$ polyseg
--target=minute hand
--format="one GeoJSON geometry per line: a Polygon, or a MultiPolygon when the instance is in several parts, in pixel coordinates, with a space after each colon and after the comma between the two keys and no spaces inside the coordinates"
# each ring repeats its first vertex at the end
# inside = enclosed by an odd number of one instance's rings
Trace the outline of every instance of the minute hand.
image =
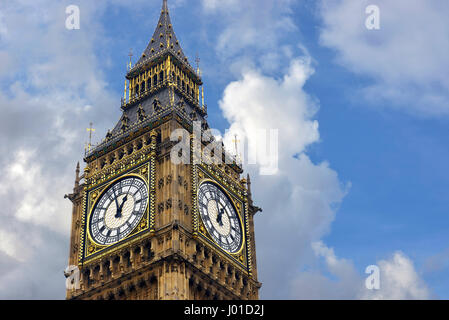
{"type": "Polygon", "coordinates": [[[216,200],[215,200],[217,208],[217,224],[218,222],[221,227],[223,225],[222,221],[223,209],[221,210],[219,209],[218,198],[219,200],[218,192],[215,193],[216,197],[216,200]]]}
{"type": "Polygon", "coordinates": [[[118,212],[119,207],[117,198],[114,187],[112,187],[114,199],[116,204],[116,211],[118,212]]]}

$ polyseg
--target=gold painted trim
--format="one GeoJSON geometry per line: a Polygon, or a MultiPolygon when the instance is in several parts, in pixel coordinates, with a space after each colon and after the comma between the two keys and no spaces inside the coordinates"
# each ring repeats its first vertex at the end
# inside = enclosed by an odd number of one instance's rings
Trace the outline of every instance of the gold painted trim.
{"type": "Polygon", "coordinates": [[[82,207],[80,208],[82,209],[80,217],[80,224],[79,243],[78,262],[78,266],[82,268],[83,260],[85,240],[84,236],[85,232],[86,204],[88,202],[87,189],[85,186],[83,189],[82,207]]]}
{"type": "MultiPolygon", "coordinates": [[[[238,210],[232,195],[231,195],[221,186],[215,181],[211,179],[206,178],[201,180],[198,184],[198,185],[195,202],[199,201],[198,200],[198,196],[201,186],[202,185],[207,182],[210,182],[215,185],[230,199],[235,211],[236,211],[237,215],[239,218],[241,231],[242,233],[242,241],[239,250],[235,252],[230,252],[226,250],[221,247],[214,241],[213,242],[217,245],[217,247],[226,252],[227,254],[234,255],[238,256],[242,251],[245,246],[246,242],[246,228],[244,228],[244,226],[241,215],[240,211],[238,210]]],[[[204,226],[204,222],[200,214],[198,213],[199,217],[200,217],[203,224],[204,226]]],[[[211,236],[209,231],[205,228],[207,232],[212,239],[213,240],[213,237],[211,236]]],[[[197,206],[198,208],[198,203],[197,206]]]]}
{"type": "MultiPolygon", "coordinates": [[[[87,231],[87,235],[90,242],[96,245],[99,249],[97,252],[108,248],[117,245],[117,244],[125,241],[129,238],[133,236],[133,232],[138,228],[144,216],[142,216],[135,228],[131,231],[129,235],[123,239],[117,242],[107,245],[102,245],[98,243],[92,238],[91,234],[90,225],[90,221],[92,214],[93,209],[95,208],[101,198],[111,186],[115,184],[117,181],[129,178],[134,176],[142,180],[145,184],[147,188],[148,199],[147,206],[145,210],[148,216],[149,215],[149,211],[150,195],[148,182],[145,178],[140,175],[134,173],[130,173],[117,178],[111,181],[108,185],[103,188],[102,192],[98,195],[96,200],[89,209],[89,213],[87,217],[87,222],[84,229],[87,231]]],[[[85,254],[85,258],[88,258],[88,255],[85,254]]],[[[88,252],[85,253],[89,254],[88,252]]],[[[135,168],[138,169],[140,168],[135,168]]]]}

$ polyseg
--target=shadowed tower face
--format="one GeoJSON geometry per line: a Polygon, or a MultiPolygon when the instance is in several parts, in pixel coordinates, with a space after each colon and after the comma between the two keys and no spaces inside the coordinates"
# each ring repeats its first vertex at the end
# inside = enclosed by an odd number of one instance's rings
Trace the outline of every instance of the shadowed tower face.
{"type": "MultiPolygon", "coordinates": [[[[174,164],[171,153],[177,142],[169,140],[174,130],[183,129],[192,139],[195,126],[203,131],[208,129],[206,106],[201,102],[200,95],[203,84],[199,73],[191,67],[174,32],[166,0],[164,0],[159,20],[149,44],[135,65],[130,67],[126,76],[125,94],[121,102],[122,116],[100,144],[92,148],[85,156],[86,165],[82,176],[77,166],[74,192],[67,197],[73,202],[69,265],[79,267],[80,287],[67,290],[67,299],[257,299],[261,284],[257,281],[254,229],[254,215],[261,210],[253,205],[250,188],[250,180],[241,178],[242,168],[234,162],[218,164],[174,164]]],[[[203,151],[206,145],[200,144],[203,151]]]]}

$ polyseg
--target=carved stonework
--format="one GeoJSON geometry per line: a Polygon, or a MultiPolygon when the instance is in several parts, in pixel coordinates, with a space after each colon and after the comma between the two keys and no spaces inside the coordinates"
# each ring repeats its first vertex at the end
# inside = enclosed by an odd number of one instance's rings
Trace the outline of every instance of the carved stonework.
{"type": "Polygon", "coordinates": [[[124,113],[121,119],[121,129],[122,131],[126,131],[129,127],[129,118],[126,113],[124,113]]]}
{"type": "Polygon", "coordinates": [[[138,121],[142,122],[143,121],[147,118],[146,114],[141,104],[139,104],[139,107],[137,111],[138,119],[138,121]]]}
{"type": "Polygon", "coordinates": [[[166,202],[166,209],[168,209],[172,208],[172,199],[170,198],[171,199],[167,199],[166,202]]]}
{"type": "MultiPolygon", "coordinates": [[[[260,284],[257,279],[254,238],[254,211],[259,210],[253,203],[249,177],[246,183],[241,179],[241,168],[235,164],[212,165],[198,164],[175,165],[170,158],[174,143],[169,140],[174,130],[183,129],[192,134],[192,119],[201,121],[203,130],[209,128],[204,111],[199,103],[202,83],[201,77],[186,61],[168,17],[168,8],[165,0],[160,21],[149,47],[126,75],[127,86],[122,106],[123,113],[114,128],[106,134],[106,139],[85,156],[84,172],[77,166],[74,190],[67,195],[73,205],[68,265],[80,267],[80,289],[67,290],[67,299],[115,299],[122,300],[177,299],[199,300],[204,299],[258,299],[260,284]],[[212,232],[200,213],[206,207],[210,216],[215,212],[214,225],[226,222],[224,203],[233,215],[233,226],[240,226],[241,244],[236,250],[226,249],[225,245],[212,236],[212,232]],[[222,198],[207,199],[200,203],[199,196],[203,182],[214,183],[222,193],[222,198]],[[160,47],[160,33],[175,47],[167,54],[167,45],[160,47]],[[105,229],[113,226],[130,231],[122,236],[116,231],[105,229]]],[[[218,196],[210,189],[208,197],[218,196]]]]}
{"type": "Polygon", "coordinates": [[[158,98],[155,98],[153,101],[153,105],[154,111],[155,113],[159,112],[162,108],[162,106],[158,98]]]}

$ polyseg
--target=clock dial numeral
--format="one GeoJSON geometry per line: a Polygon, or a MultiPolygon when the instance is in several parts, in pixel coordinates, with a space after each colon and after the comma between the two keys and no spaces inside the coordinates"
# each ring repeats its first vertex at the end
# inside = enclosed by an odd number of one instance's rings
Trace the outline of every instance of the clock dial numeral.
{"type": "Polygon", "coordinates": [[[224,250],[231,253],[234,253],[240,250],[242,243],[242,229],[238,215],[231,201],[224,191],[217,185],[211,182],[205,182],[199,187],[198,198],[198,206],[201,218],[209,234],[216,243],[224,250]]]}
{"type": "Polygon", "coordinates": [[[146,184],[142,179],[135,177],[125,177],[107,188],[95,205],[93,209],[89,224],[90,234],[93,240],[100,245],[110,245],[118,242],[124,239],[135,229],[139,222],[145,214],[148,206],[148,192],[146,184]]]}

